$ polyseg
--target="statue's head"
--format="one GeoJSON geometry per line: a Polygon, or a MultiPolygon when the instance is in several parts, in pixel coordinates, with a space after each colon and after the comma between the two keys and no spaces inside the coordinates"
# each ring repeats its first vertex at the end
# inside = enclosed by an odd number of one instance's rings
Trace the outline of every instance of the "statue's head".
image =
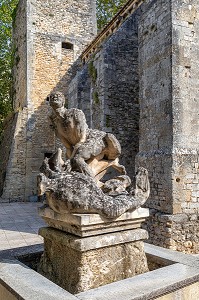
{"type": "Polygon", "coordinates": [[[65,97],[63,93],[59,92],[54,92],[50,94],[50,106],[54,109],[60,108],[64,106],[65,102],[65,97]]]}

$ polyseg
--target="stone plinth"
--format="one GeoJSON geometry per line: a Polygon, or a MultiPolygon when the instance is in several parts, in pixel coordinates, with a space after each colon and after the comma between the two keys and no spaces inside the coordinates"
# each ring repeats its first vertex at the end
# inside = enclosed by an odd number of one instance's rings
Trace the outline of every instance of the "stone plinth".
{"type": "Polygon", "coordinates": [[[101,216],[97,214],[60,214],[55,212],[48,207],[41,207],[39,210],[39,214],[45,221],[49,226],[81,237],[93,236],[96,235],[121,231],[134,229],[135,228],[140,228],[141,224],[149,215],[149,210],[144,208],[140,208],[133,211],[124,213],[124,214],[116,219],[112,220],[110,219],[106,219],[101,216]]]}
{"type": "Polygon", "coordinates": [[[66,290],[74,294],[104,285],[116,281],[131,277],[148,271],[147,262],[142,241],[147,239],[148,235],[146,231],[140,228],[110,233],[87,237],[80,237],[52,228],[41,228],[39,233],[44,239],[45,250],[40,263],[39,272],[66,290]]]}

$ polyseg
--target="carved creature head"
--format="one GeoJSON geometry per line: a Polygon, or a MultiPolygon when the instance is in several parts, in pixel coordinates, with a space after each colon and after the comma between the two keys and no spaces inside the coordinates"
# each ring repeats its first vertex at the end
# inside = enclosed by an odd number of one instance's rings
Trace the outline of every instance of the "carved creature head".
{"type": "Polygon", "coordinates": [[[59,92],[53,92],[52,94],[51,92],[50,99],[50,105],[53,109],[57,109],[63,107],[65,103],[65,98],[63,93],[59,92]]]}
{"type": "Polygon", "coordinates": [[[105,182],[102,188],[103,192],[111,196],[114,196],[122,194],[128,194],[128,192],[126,190],[127,187],[130,186],[131,182],[131,179],[126,175],[122,175],[118,176],[113,179],[111,179],[105,182]]]}

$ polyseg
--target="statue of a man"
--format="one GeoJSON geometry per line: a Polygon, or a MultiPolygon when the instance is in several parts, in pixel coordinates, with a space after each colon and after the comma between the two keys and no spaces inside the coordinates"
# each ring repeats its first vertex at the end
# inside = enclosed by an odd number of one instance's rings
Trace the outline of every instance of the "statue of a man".
{"type": "Polygon", "coordinates": [[[121,152],[120,144],[114,135],[101,131],[88,128],[84,113],[80,110],[74,108],[68,109],[64,108],[65,100],[63,94],[57,92],[50,95],[50,104],[53,110],[51,117],[56,133],[66,148],[68,161],[62,160],[62,150],[60,149],[49,158],[45,159],[40,169],[40,173],[38,177],[38,191],[40,195],[46,194],[46,205],[48,205],[55,211],[59,213],[98,213],[107,218],[116,218],[125,212],[139,207],[144,204],[149,196],[150,189],[147,170],[143,168],[138,168],[138,172],[136,176],[136,184],[135,189],[131,184],[131,180],[126,174],[125,168],[119,164],[119,156],[121,152]],[[116,169],[124,175],[118,176],[102,183],[100,180],[110,166],[116,169]]]}
{"type": "Polygon", "coordinates": [[[66,154],[68,159],[70,159],[73,166],[73,170],[78,170],[87,175],[94,177],[98,180],[103,177],[108,167],[111,166],[116,169],[121,173],[126,174],[124,166],[120,165],[118,158],[121,153],[121,147],[119,142],[114,135],[102,131],[90,129],[88,127],[84,113],[80,110],[75,108],[67,109],[65,107],[65,98],[63,94],[59,92],[50,94],[50,104],[53,110],[52,114],[50,118],[53,124],[57,136],[66,148],[66,154]]]}
{"type": "Polygon", "coordinates": [[[88,129],[85,116],[81,110],[74,108],[70,109],[66,109],[64,105],[65,105],[65,98],[63,94],[59,92],[50,94],[50,104],[53,110],[52,114],[50,118],[54,126],[56,134],[66,148],[66,154],[69,159],[73,158],[77,149],[82,143],[86,141],[86,137],[88,129]]]}

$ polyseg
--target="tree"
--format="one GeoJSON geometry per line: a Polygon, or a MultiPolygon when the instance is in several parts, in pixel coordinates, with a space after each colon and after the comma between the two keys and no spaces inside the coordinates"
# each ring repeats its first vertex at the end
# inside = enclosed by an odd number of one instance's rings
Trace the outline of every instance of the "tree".
{"type": "Polygon", "coordinates": [[[1,0],[0,5],[0,133],[1,135],[3,121],[9,112],[12,111],[12,102],[10,93],[11,89],[12,78],[11,74],[12,64],[12,45],[11,41],[12,33],[12,16],[17,4],[18,0],[1,0]]]}
{"type": "Polygon", "coordinates": [[[127,1],[128,0],[96,0],[97,8],[97,18],[98,28],[99,30],[103,28],[112,18],[117,12],[127,1]]]}

